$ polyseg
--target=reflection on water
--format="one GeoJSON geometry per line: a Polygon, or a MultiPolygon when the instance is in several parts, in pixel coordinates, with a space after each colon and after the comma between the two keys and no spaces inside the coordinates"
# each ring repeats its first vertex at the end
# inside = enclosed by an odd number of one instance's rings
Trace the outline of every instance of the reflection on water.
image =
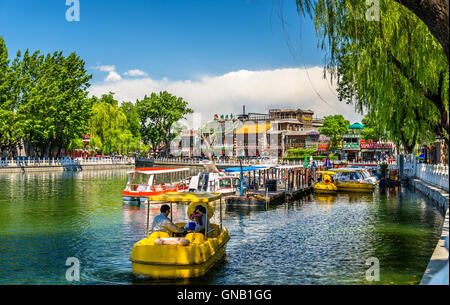
{"type": "MultiPolygon", "coordinates": [[[[404,188],[382,189],[371,194],[341,193],[334,195],[311,195],[295,202],[268,207],[222,207],[224,225],[229,229],[231,238],[228,244],[226,258],[202,279],[177,281],[154,280],[132,276],[129,254],[134,243],[145,236],[147,208],[123,205],[121,195],[127,179],[126,170],[53,173],[33,173],[0,175],[0,277],[0,284],[65,284],[66,261],[67,257],[78,257],[81,264],[81,284],[292,284],[365,284],[366,260],[372,256],[380,260],[381,283],[409,284],[419,282],[438,239],[443,219],[442,215],[419,194],[404,188]]],[[[187,205],[175,204],[173,208],[175,222],[185,222],[187,205]]],[[[159,205],[152,205],[149,210],[151,218],[159,214],[159,205]]],[[[218,206],[216,202],[213,222],[219,222],[218,206]]]]}

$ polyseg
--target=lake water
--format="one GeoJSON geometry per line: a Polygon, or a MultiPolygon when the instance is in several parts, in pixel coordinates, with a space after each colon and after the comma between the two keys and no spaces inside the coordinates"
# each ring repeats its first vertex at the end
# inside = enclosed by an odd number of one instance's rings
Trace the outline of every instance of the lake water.
{"type": "MultiPolygon", "coordinates": [[[[418,284],[439,238],[443,221],[441,213],[419,193],[406,188],[377,190],[372,194],[340,194],[336,196],[313,195],[296,202],[274,206],[268,209],[236,208],[223,207],[224,223],[230,233],[226,257],[202,279],[179,281],[164,281],[133,277],[129,257],[133,244],[145,236],[147,207],[133,207],[122,204],[121,194],[127,179],[126,170],[53,173],[33,173],[0,175],[0,284],[67,284],[65,273],[68,268],[65,264],[68,257],[77,257],[80,262],[81,281],[74,284],[303,284],[418,284]],[[366,272],[371,265],[365,265],[375,257],[380,267],[380,282],[366,281],[366,272]]],[[[186,205],[174,205],[174,214],[177,221],[186,221],[186,205]]],[[[159,205],[154,205],[150,211],[152,216],[159,214],[159,205]]]]}

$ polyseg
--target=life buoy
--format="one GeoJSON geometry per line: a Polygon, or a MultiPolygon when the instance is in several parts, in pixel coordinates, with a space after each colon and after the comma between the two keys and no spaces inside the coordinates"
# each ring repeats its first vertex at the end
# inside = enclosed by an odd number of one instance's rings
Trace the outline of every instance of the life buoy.
{"type": "Polygon", "coordinates": [[[185,246],[189,246],[190,242],[188,239],[182,238],[159,238],[154,241],[155,246],[156,245],[174,245],[185,246]]]}

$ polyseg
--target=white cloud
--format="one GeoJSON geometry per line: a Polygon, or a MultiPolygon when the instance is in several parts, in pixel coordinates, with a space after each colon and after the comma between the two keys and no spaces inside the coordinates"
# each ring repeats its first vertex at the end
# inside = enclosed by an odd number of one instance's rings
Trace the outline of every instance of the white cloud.
{"type": "Polygon", "coordinates": [[[116,72],[115,71],[111,71],[105,79],[106,82],[116,82],[122,80],[121,76],[116,72]]]}
{"type": "Polygon", "coordinates": [[[159,80],[148,77],[137,79],[126,79],[114,78],[110,71],[106,81],[111,76],[112,83],[105,82],[93,85],[90,90],[90,94],[98,96],[110,92],[116,92],[115,97],[121,101],[134,101],[154,92],[167,91],[177,96],[183,97],[195,111],[202,113],[202,120],[211,120],[214,114],[238,114],[242,112],[242,106],[246,105],[246,112],[253,112],[266,113],[269,108],[293,108],[310,109],[314,111],[316,116],[321,117],[333,114],[343,114],[345,118],[353,122],[361,120],[361,115],[354,112],[354,107],[343,102],[339,102],[336,95],[335,86],[330,85],[328,80],[323,79],[323,67],[312,67],[307,70],[300,68],[291,68],[255,71],[242,70],[228,73],[218,76],[206,76],[196,80],[172,81],[166,78],[159,80]],[[312,83],[308,80],[307,73],[308,73],[312,83]]]}
{"type": "Polygon", "coordinates": [[[105,79],[105,82],[116,82],[122,80],[122,78],[115,70],[115,66],[113,65],[101,65],[103,66],[99,66],[95,67],[95,69],[103,72],[108,72],[108,74],[105,79]]]}
{"type": "Polygon", "coordinates": [[[124,73],[125,76],[133,76],[131,77],[140,76],[148,76],[148,74],[147,73],[143,71],[138,69],[133,69],[135,70],[130,70],[124,73]]]}
{"type": "Polygon", "coordinates": [[[110,72],[115,71],[115,66],[113,65],[102,65],[104,66],[100,66],[96,67],[96,69],[104,72],[110,72]]]}

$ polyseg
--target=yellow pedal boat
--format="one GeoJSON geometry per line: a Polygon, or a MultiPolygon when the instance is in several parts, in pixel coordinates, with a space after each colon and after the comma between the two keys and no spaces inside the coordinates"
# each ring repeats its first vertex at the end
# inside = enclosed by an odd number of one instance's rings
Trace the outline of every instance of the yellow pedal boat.
{"type": "MultiPolygon", "coordinates": [[[[222,195],[218,193],[167,193],[149,197],[149,202],[155,201],[172,203],[175,202],[181,202],[190,203],[187,213],[191,215],[196,205],[203,205],[206,209],[206,213],[210,219],[214,213],[214,209],[211,202],[216,200],[220,200],[220,225],[210,223],[208,233],[205,226],[205,232],[199,233],[189,233],[183,238],[183,244],[161,244],[160,240],[170,239],[169,233],[163,232],[153,232],[149,237],[149,220],[147,215],[147,237],[134,244],[130,257],[133,273],[154,278],[178,279],[199,277],[203,275],[225,255],[226,245],[229,239],[229,232],[222,224],[222,195]]],[[[176,226],[184,226],[186,223],[177,223],[176,226]]]]}
{"type": "Polygon", "coordinates": [[[318,193],[333,194],[337,192],[337,187],[334,183],[333,176],[337,174],[336,173],[331,171],[318,171],[317,173],[322,176],[321,182],[319,182],[315,183],[313,188],[315,193],[318,193]]]}

